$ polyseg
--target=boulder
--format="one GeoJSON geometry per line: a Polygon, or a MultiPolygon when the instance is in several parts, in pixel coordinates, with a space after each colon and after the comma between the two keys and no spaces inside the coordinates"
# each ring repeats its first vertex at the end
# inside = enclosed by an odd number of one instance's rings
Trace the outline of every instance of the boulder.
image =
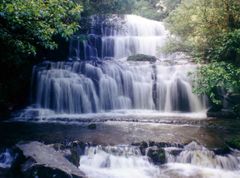
{"type": "Polygon", "coordinates": [[[154,164],[158,165],[166,163],[166,157],[164,149],[160,148],[159,148],[156,146],[152,147],[151,146],[148,150],[147,155],[152,161],[154,164]]]}
{"type": "Polygon", "coordinates": [[[127,59],[127,61],[143,61],[156,62],[157,60],[158,59],[154,56],[147,55],[143,54],[136,54],[138,55],[129,56],[127,59]]]}
{"type": "Polygon", "coordinates": [[[80,157],[81,156],[83,155],[85,150],[86,144],[82,142],[75,141],[73,142],[72,142],[69,149],[70,149],[70,153],[72,153],[66,158],[71,162],[76,166],[79,167],[80,157]]]}
{"type": "Polygon", "coordinates": [[[84,173],[76,166],[66,159],[61,153],[57,151],[51,146],[46,145],[35,141],[33,142],[21,144],[17,144],[17,148],[22,152],[22,154],[25,158],[25,159],[21,165],[21,171],[24,176],[24,177],[29,178],[34,177],[43,178],[54,177],[65,178],[72,177],[77,178],[81,178],[85,177],[84,173]]]}
{"type": "Polygon", "coordinates": [[[89,124],[88,127],[88,129],[93,130],[95,130],[97,126],[95,125],[97,124],[89,124]]]}
{"type": "Polygon", "coordinates": [[[146,155],[146,150],[148,147],[148,143],[143,141],[144,142],[141,142],[139,147],[142,155],[146,155]]]}
{"type": "Polygon", "coordinates": [[[227,146],[225,146],[221,148],[214,148],[213,151],[216,155],[220,155],[224,156],[230,154],[231,153],[231,149],[227,146]]]}

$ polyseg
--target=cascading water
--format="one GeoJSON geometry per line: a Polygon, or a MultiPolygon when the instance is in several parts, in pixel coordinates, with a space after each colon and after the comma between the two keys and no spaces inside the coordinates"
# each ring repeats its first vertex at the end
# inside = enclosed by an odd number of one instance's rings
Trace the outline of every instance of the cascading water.
{"type": "Polygon", "coordinates": [[[159,169],[152,164],[148,161],[147,157],[141,156],[140,150],[136,148],[126,146],[118,147],[111,147],[103,148],[99,146],[97,147],[90,147],[86,149],[85,155],[80,158],[80,169],[84,171],[90,178],[131,178],[135,177],[142,178],[157,178],[160,172],[159,169]]]}
{"type": "Polygon", "coordinates": [[[113,21],[119,21],[123,23],[111,22],[100,17],[96,16],[92,16],[92,27],[88,36],[88,40],[81,44],[81,42],[77,37],[73,38],[70,44],[70,59],[80,59],[84,60],[111,57],[115,59],[119,59],[125,57],[135,54],[144,54],[156,56],[159,56],[158,50],[164,43],[168,33],[165,29],[163,23],[143,18],[138,16],[132,15],[126,15],[126,16],[112,20],[113,21]],[[112,25],[107,24],[112,23],[112,25]]]}
{"type": "Polygon", "coordinates": [[[10,168],[13,162],[16,157],[16,155],[12,155],[14,154],[10,151],[12,150],[6,149],[5,152],[0,153],[0,168],[10,168]]]}
{"type": "Polygon", "coordinates": [[[163,148],[166,156],[166,163],[160,166],[154,165],[146,155],[142,155],[139,147],[127,146],[120,146],[110,147],[112,146],[103,147],[99,146],[95,147],[90,147],[85,150],[85,155],[80,157],[80,168],[86,173],[89,178],[131,178],[135,177],[142,178],[167,178],[176,177],[187,178],[191,177],[198,178],[238,178],[239,176],[240,161],[239,152],[234,151],[230,154],[224,155],[218,155],[204,147],[199,145],[195,142],[193,142],[182,148],[172,146],[163,148]]]}
{"type": "MultiPolygon", "coordinates": [[[[71,40],[70,49],[70,61],[62,62],[45,62],[35,67],[33,74],[33,91],[35,91],[32,97],[35,109],[45,109],[48,116],[50,112],[57,114],[73,114],[92,113],[107,112],[115,110],[155,110],[164,113],[183,112],[188,113],[205,111],[206,107],[204,97],[195,96],[192,92],[192,86],[188,73],[195,70],[197,66],[179,58],[186,58],[186,56],[179,54],[172,55],[168,57],[158,53],[159,48],[163,45],[168,34],[164,27],[163,23],[132,15],[126,15],[123,20],[124,22],[121,28],[118,28],[104,24],[99,17],[94,16],[92,19],[92,29],[86,41],[82,42],[76,37],[71,40]],[[126,61],[126,57],[135,54],[144,54],[157,56],[159,60],[155,63],[149,62],[126,61]]],[[[23,114],[25,118],[28,114],[23,114]]]]}

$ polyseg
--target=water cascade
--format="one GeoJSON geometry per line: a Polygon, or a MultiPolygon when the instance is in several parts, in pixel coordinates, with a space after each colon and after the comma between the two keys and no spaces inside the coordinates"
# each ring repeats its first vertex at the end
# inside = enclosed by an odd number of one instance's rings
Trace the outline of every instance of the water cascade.
{"type": "Polygon", "coordinates": [[[126,15],[123,20],[124,22],[121,28],[104,25],[104,22],[100,23],[97,17],[92,18],[93,27],[88,36],[88,40],[82,42],[76,36],[71,40],[70,49],[70,60],[63,62],[45,62],[36,66],[33,71],[33,92],[32,96],[33,108],[39,110],[44,109],[52,112],[56,114],[73,114],[92,113],[107,112],[115,110],[154,110],[163,113],[183,112],[185,113],[200,112],[206,109],[205,101],[204,97],[195,96],[192,92],[192,85],[188,73],[194,71],[197,66],[187,61],[183,54],[178,53],[168,56],[162,54],[158,54],[159,48],[163,45],[166,40],[168,33],[164,28],[163,23],[132,15],[126,15]],[[135,54],[143,54],[157,56],[159,60],[155,62],[146,62],[127,61],[126,57],[135,54]]]}
{"type": "Polygon", "coordinates": [[[16,156],[17,155],[13,155],[11,152],[11,150],[7,149],[6,148],[5,152],[0,153],[0,168],[10,168],[16,156]]]}
{"type": "Polygon", "coordinates": [[[92,27],[88,36],[88,40],[83,43],[79,40],[78,36],[72,39],[70,45],[70,59],[78,59],[85,60],[101,58],[110,58],[119,59],[125,57],[135,54],[145,54],[149,55],[158,56],[158,50],[164,43],[168,33],[165,29],[163,23],[143,18],[138,16],[132,15],[127,15],[123,17],[116,17],[111,20],[107,19],[107,20],[97,16],[92,16],[92,27]]]}
{"type": "Polygon", "coordinates": [[[240,161],[239,152],[235,152],[225,155],[218,155],[195,142],[193,142],[182,148],[174,146],[165,147],[166,163],[160,166],[154,165],[146,155],[142,155],[139,147],[123,146],[114,146],[116,147],[109,146],[105,147],[99,146],[86,148],[85,155],[80,157],[80,168],[91,178],[104,178],[108,177],[115,178],[130,178],[134,177],[145,178],[160,178],[179,177],[184,178],[191,177],[202,178],[200,177],[210,178],[221,177],[225,178],[228,177],[235,178],[239,177],[239,171],[240,161]]]}

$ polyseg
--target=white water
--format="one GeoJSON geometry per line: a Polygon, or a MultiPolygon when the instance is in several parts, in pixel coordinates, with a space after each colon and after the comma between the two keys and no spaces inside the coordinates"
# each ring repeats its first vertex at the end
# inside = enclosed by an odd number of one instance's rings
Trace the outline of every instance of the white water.
{"type": "Polygon", "coordinates": [[[159,168],[151,164],[147,159],[147,157],[141,156],[139,149],[126,146],[120,147],[108,147],[104,150],[100,147],[91,147],[86,150],[86,155],[80,158],[80,169],[86,173],[90,178],[135,178],[133,177],[140,178],[157,178],[160,173],[159,168]]]}
{"type": "Polygon", "coordinates": [[[47,63],[49,70],[41,70],[37,69],[35,72],[36,81],[36,103],[37,107],[48,108],[53,110],[57,113],[70,113],[68,114],[100,112],[119,109],[142,109],[157,110],[163,112],[171,112],[175,111],[190,112],[199,112],[205,110],[204,100],[192,93],[191,83],[188,77],[188,72],[194,70],[195,66],[191,64],[185,65],[169,66],[157,65],[155,74],[153,70],[153,65],[148,63],[134,63],[111,61],[105,61],[100,65],[96,66],[90,63],[85,63],[73,62],[69,64],[64,62],[52,63],[47,63]],[[156,91],[153,89],[154,82],[156,85],[156,91]],[[157,80],[153,79],[153,75],[157,76],[157,80]],[[154,96],[154,92],[156,92],[156,97],[154,96]]]}
{"type": "Polygon", "coordinates": [[[183,148],[171,147],[166,147],[165,150],[167,159],[167,163],[161,166],[157,166],[150,162],[147,156],[141,155],[140,150],[136,147],[123,146],[113,147],[107,146],[109,147],[90,147],[86,149],[85,155],[80,157],[80,169],[84,171],[89,178],[161,178],[185,178],[189,177],[200,178],[240,178],[240,156],[239,152],[234,152],[230,154],[223,156],[216,155],[211,151],[201,146],[194,142],[193,142],[183,148]],[[180,150],[181,152],[177,157],[170,153],[173,150],[180,150]],[[193,154],[189,154],[190,151],[193,154]]]}
{"type": "Polygon", "coordinates": [[[115,22],[111,25],[106,25],[107,21],[106,23],[103,19],[97,16],[92,16],[92,28],[89,36],[89,40],[85,42],[82,47],[78,39],[78,38],[72,40],[70,46],[70,58],[82,59],[84,60],[89,59],[111,57],[115,59],[119,59],[125,57],[135,54],[146,54],[160,57],[158,50],[164,43],[168,33],[165,29],[163,23],[151,20],[134,15],[127,15],[122,18],[124,19],[119,18],[115,19],[115,22]],[[118,21],[122,22],[123,26],[119,27],[118,21]]]}
{"type": "Polygon", "coordinates": [[[0,168],[5,168],[3,169],[10,168],[14,160],[15,159],[13,155],[11,155],[10,150],[6,149],[5,152],[0,153],[0,168]]]}
{"type": "Polygon", "coordinates": [[[164,43],[168,33],[165,29],[163,23],[143,18],[138,16],[133,15],[129,15],[125,17],[126,22],[124,30],[119,32],[115,32],[110,36],[105,35],[102,39],[103,41],[103,51],[107,51],[107,50],[112,41],[114,45],[114,58],[118,58],[117,59],[129,56],[135,54],[144,54],[156,56],[159,56],[158,50],[164,43]]]}

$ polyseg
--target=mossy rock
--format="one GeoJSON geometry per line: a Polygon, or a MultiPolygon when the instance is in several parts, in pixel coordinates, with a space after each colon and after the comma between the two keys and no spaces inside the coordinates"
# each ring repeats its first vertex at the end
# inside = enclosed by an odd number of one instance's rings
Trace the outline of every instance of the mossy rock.
{"type": "Polygon", "coordinates": [[[158,165],[166,163],[166,157],[164,149],[155,147],[151,147],[153,148],[149,148],[147,155],[150,159],[151,157],[152,162],[156,165],[158,165]]]}
{"type": "Polygon", "coordinates": [[[127,61],[143,61],[156,62],[157,60],[158,59],[154,56],[147,55],[141,54],[136,54],[138,55],[129,56],[127,59],[127,61]]]}
{"type": "Polygon", "coordinates": [[[240,137],[235,137],[237,138],[234,138],[229,141],[227,141],[227,143],[230,147],[235,148],[240,150],[240,137]]]}

